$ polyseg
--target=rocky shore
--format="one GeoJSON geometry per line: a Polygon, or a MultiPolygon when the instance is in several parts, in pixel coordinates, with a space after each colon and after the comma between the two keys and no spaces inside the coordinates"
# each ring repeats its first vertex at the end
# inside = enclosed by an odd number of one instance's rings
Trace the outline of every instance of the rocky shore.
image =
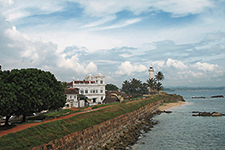
{"type": "MultiPolygon", "coordinates": [[[[146,115],[142,118],[139,117],[134,124],[129,125],[125,127],[124,128],[122,131],[115,136],[110,138],[104,145],[98,145],[94,147],[93,147],[89,150],[127,150],[131,149],[131,146],[134,145],[141,136],[143,134],[151,130],[151,127],[152,129],[154,125],[158,124],[158,121],[154,121],[152,118],[155,114],[156,116],[156,111],[155,113],[146,115]]],[[[144,144],[143,142],[142,144],[144,144]]]]}

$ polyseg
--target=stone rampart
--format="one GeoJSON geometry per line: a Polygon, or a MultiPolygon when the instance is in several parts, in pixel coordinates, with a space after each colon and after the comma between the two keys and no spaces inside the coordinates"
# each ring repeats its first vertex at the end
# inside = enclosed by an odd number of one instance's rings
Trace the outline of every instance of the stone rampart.
{"type": "Polygon", "coordinates": [[[93,149],[93,147],[100,147],[104,146],[107,142],[109,140],[113,137],[115,137],[127,126],[131,126],[129,125],[135,124],[135,122],[138,118],[143,117],[148,114],[150,114],[157,110],[160,104],[166,101],[178,101],[182,100],[182,97],[174,97],[172,98],[165,98],[161,100],[147,105],[139,109],[119,116],[101,123],[85,129],[81,131],[75,132],[63,137],[54,140],[42,145],[31,148],[31,150],[74,150],[93,149]]]}

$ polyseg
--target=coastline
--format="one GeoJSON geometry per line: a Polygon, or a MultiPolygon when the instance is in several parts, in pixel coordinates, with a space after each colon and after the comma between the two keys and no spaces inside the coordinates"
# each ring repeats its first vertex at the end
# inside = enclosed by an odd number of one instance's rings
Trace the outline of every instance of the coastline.
{"type": "Polygon", "coordinates": [[[178,101],[178,102],[164,103],[162,104],[164,105],[159,106],[158,110],[161,111],[167,110],[173,108],[174,107],[178,107],[182,105],[186,105],[188,103],[184,101],[178,101]]]}

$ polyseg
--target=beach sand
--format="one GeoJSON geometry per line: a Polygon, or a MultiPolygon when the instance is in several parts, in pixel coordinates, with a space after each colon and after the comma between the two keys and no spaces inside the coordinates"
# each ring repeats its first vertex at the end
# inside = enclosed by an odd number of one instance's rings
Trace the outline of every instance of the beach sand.
{"type": "Polygon", "coordinates": [[[171,109],[172,107],[176,107],[187,104],[187,103],[183,101],[179,101],[177,102],[165,103],[161,106],[159,106],[158,110],[162,111],[171,109]]]}

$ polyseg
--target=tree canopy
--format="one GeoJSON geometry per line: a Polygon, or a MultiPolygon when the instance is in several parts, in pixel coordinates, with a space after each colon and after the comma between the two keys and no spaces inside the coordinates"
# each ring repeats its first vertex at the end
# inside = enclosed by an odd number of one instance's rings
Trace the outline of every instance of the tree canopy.
{"type": "Polygon", "coordinates": [[[119,88],[115,85],[113,84],[106,84],[105,89],[108,91],[118,91],[119,88]]]}
{"type": "Polygon", "coordinates": [[[57,109],[64,106],[66,101],[66,97],[64,94],[64,89],[61,83],[57,81],[53,74],[37,69],[32,68],[28,69],[20,69],[22,70],[14,69],[11,71],[2,71],[2,75],[0,95],[0,115],[6,115],[11,116],[12,114],[19,115],[24,115],[23,121],[25,121],[25,117],[30,114],[44,110],[52,110],[57,109]],[[8,111],[6,110],[10,109],[7,114],[3,111],[8,111]]]}
{"type": "Polygon", "coordinates": [[[139,96],[143,94],[147,94],[148,92],[147,88],[147,84],[145,83],[141,83],[143,82],[137,79],[134,78],[130,80],[131,81],[126,80],[123,82],[122,87],[122,92],[123,92],[128,95],[132,97],[134,97],[139,96]]]}

